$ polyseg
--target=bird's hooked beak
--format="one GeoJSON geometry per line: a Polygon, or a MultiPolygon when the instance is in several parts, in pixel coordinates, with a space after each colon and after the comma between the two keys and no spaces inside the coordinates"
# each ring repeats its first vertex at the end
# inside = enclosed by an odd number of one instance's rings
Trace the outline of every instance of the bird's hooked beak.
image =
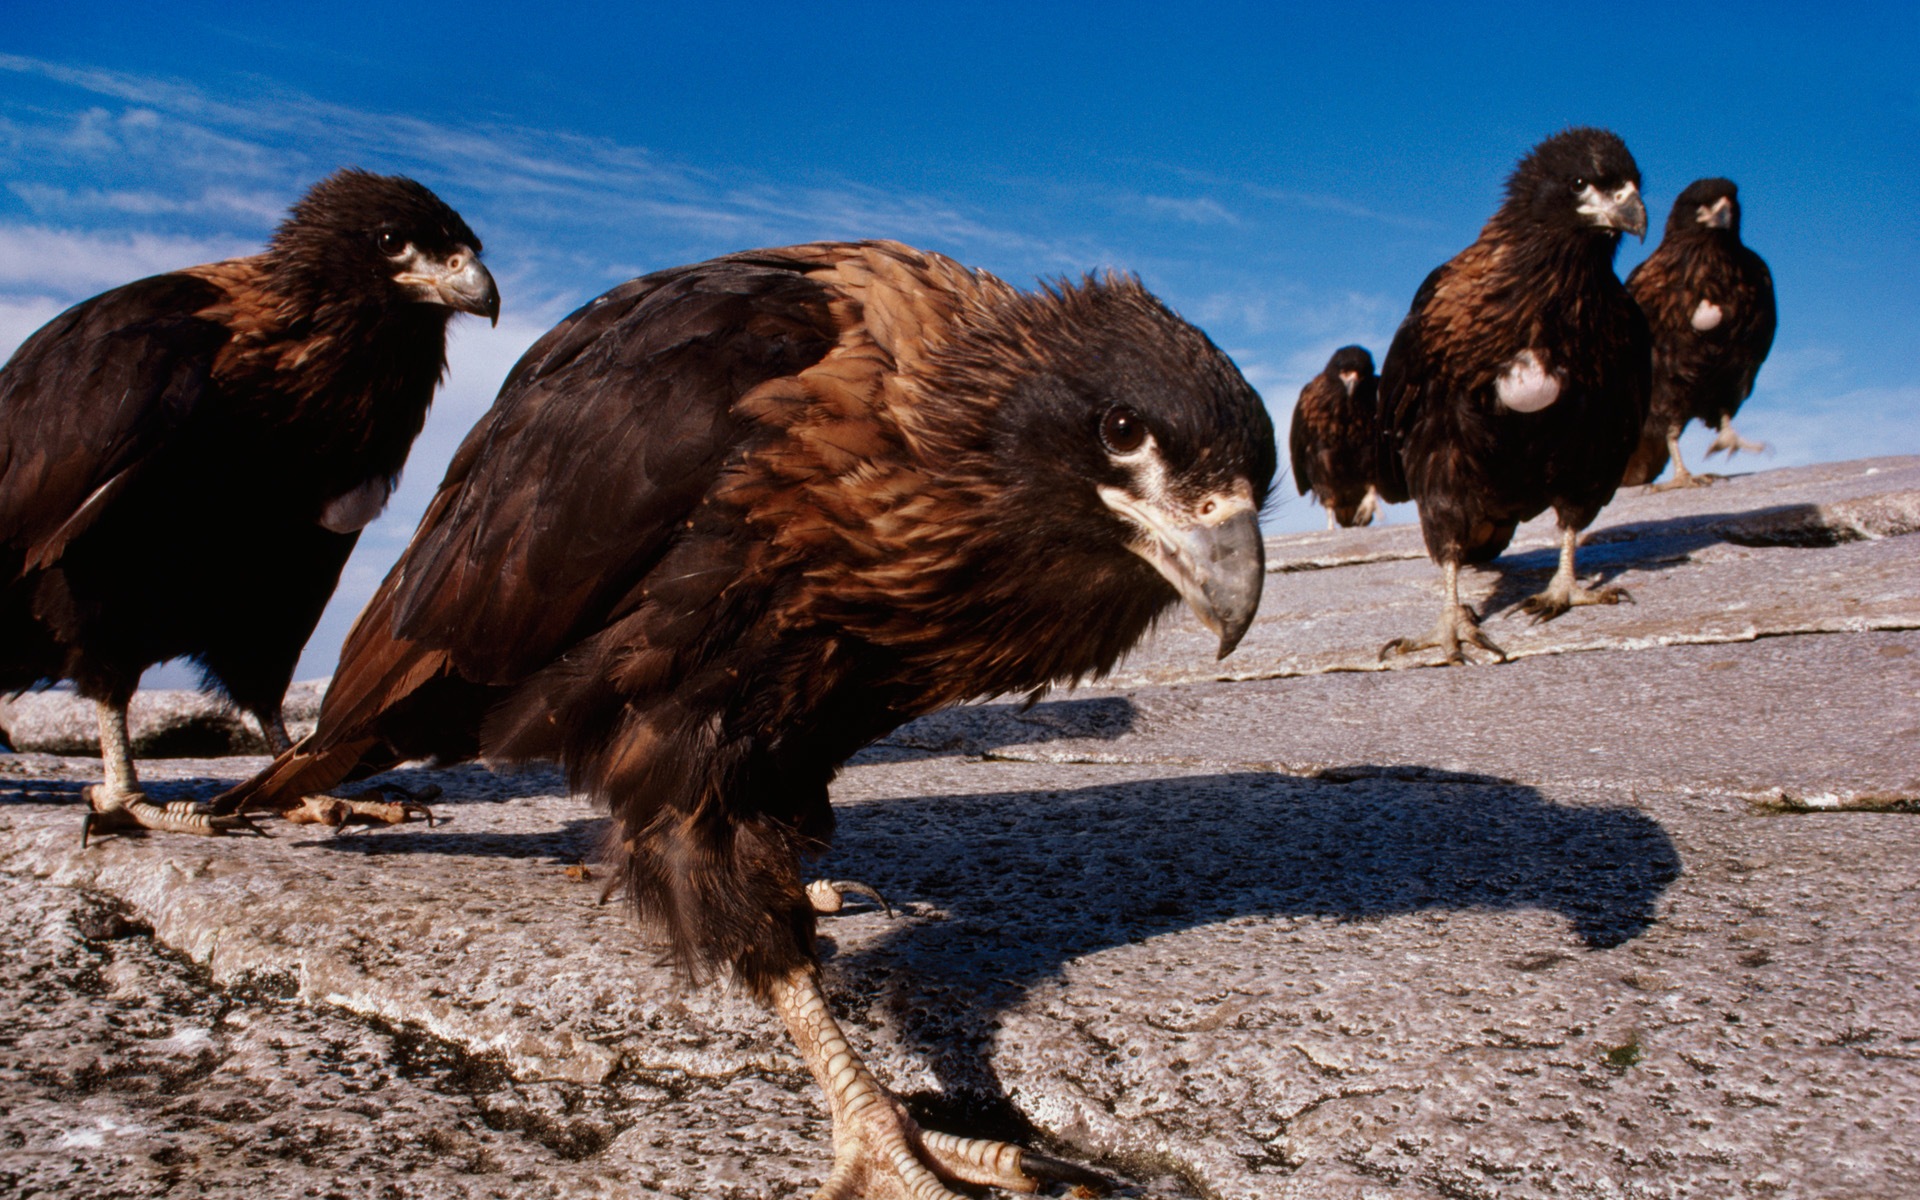
{"type": "Polygon", "coordinates": [[[1105,485],[1098,489],[1102,501],[1141,532],[1130,548],[1168,580],[1201,621],[1219,637],[1219,659],[1231,654],[1251,625],[1259,605],[1264,579],[1264,548],[1250,485],[1243,480],[1227,490],[1204,497],[1190,507],[1165,499],[1143,500],[1120,488],[1105,485]]]}
{"type": "Polygon", "coordinates": [[[487,317],[497,327],[500,305],[500,299],[494,279],[473,250],[463,244],[456,246],[446,259],[439,260],[416,251],[404,272],[395,277],[395,282],[407,290],[415,300],[443,305],[459,311],[487,317]]]}
{"type": "Polygon", "coordinates": [[[1647,228],[1647,213],[1636,183],[1628,182],[1611,191],[1602,191],[1597,185],[1590,183],[1579,193],[1580,204],[1577,211],[1595,225],[1601,228],[1630,233],[1644,240],[1647,228]]]}
{"type": "Polygon", "coordinates": [[[1710,206],[1702,206],[1698,211],[1697,222],[1715,229],[1729,229],[1732,225],[1733,217],[1731,201],[1723,195],[1710,206]]]}
{"type": "Polygon", "coordinates": [[[1357,385],[1358,375],[1357,371],[1341,371],[1338,377],[1347,395],[1351,397],[1357,385]]]}

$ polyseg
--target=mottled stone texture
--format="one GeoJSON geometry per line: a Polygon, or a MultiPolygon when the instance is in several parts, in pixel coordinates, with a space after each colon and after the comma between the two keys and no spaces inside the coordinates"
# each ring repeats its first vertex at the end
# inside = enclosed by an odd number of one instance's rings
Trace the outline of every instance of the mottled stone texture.
{"type": "MultiPolygon", "coordinates": [[[[1550,528],[1535,524],[1475,587],[1516,662],[1479,668],[1377,670],[1378,645],[1431,623],[1438,579],[1407,527],[1276,538],[1264,612],[1241,655],[1214,665],[1199,633],[1176,622],[1108,685],[1020,709],[988,704],[920,721],[861,757],[835,784],[841,830],[824,872],[878,886],[897,915],[862,909],[826,921],[829,991],[881,1077],[945,1127],[1021,1138],[1111,1171],[1126,1196],[1333,1199],[1913,1197],[1920,1187],[1920,644],[1920,461],[1886,460],[1737,477],[1707,490],[1621,498],[1590,534],[1589,566],[1639,599],[1535,627],[1505,613],[1551,569],[1550,528]]],[[[824,1106],[770,1017],[726,992],[680,990],[622,909],[600,904],[599,817],[549,770],[498,776],[476,766],[399,774],[444,787],[446,825],[335,836],[280,824],[264,839],[115,838],[78,848],[78,793],[98,761],[27,753],[0,760],[0,1194],[51,1197],[779,1197],[807,1195],[830,1160],[824,1106]]],[[[262,759],[143,761],[158,796],[209,795],[262,759]]]]}

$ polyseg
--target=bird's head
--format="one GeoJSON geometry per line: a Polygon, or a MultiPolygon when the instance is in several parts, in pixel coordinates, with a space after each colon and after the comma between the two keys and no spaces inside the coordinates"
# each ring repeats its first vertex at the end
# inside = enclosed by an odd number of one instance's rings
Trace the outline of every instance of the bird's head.
{"type": "Polygon", "coordinates": [[[385,306],[427,304],[484,316],[497,325],[500,299],[493,278],[480,260],[481,242],[461,217],[425,186],[402,176],[383,176],[345,167],[312,186],[276,231],[268,254],[278,268],[300,283],[332,297],[351,296],[363,303],[385,306]]]}
{"type": "Polygon", "coordinates": [[[1015,298],[970,351],[982,375],[998,374],[984,469],[996,490],[1007,496],[1017,544],[1030,549],[1035,571],[1112,576],[1151,588],[1168,585],[1218,637],[1221,658],[1234,649],[1253,621],[1264,580],[1264,552],[1258,522],[1277,465],[1272,423],[1258,394],[1207,336],[1172,313],[1132,278],[1090,278],[1015,298]]]}
{"type": "Polygon", "coordinates": [[[1359,384],[1374,377],[1375,369],[1373,358],[1367,349],[1358,345],[1349,345],[1336,351],[1329,360],[1324,372],[1328,377],[1339,382],[1348,396],[1352,396],[1359,384]]]}
{"type": "Polygon", "coordinates": [[[1558,133],[1537,145],[1519,164],[1509,179],[1504,211],[1549,228],[1571,232],[1599,233],[1615,244],[1622,232],[1645,238],[1647,215],[1640,191],[1640,171],[1623,141],[1615,133],[1581,126],[1558,133]]]}
{"type": "Polygon", "coordinates": [[[1676,200],[1667,222],[1666,232],[1670,235],[1702,228],[1727,231],[1737,237],[1740,231],[1740,210],[1737,185],[1731,180],[1716,177],[1697,180],[1684,189],[1676,200]]]}

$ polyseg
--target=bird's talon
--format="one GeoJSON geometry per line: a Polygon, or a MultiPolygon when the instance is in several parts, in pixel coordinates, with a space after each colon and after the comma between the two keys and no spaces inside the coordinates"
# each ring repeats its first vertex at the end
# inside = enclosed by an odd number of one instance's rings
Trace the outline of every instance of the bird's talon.
{"type": "Polygon", "coordinates": [[[888,917],[893,917],[893,910],[882,894],[870,886],[856,881],[818,879],[806,885],[807,896],[815,914],[830,915],[840,912],[844,905],[847,893],[870,901],[883,910],[888,917]]]}

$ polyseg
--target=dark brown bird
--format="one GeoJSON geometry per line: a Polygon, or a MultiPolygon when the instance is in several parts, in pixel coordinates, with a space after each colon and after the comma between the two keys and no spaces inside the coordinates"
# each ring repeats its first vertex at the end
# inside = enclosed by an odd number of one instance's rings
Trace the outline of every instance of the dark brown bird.
{"type": "Polygon", "coordinates": [[[288,743],[278,713],[291,673],[362,528],[382,511],[444,370],[446,326],[454,310],[498,317],[498,292],[478,257],[482,244],[457,214],[417,182],[347,169],[318,183],[298,202],[260,255],[194,267],[130,283],[71,308],[30,337],[0,372],[0,691],[67,679],[98,706],[105,781],[90,791],[90,823],[210,833],[205,814],[153,806],[140,795],[127,740],[126,707],[144,668],[177,657],[193,659],[206,682],[256,719],[270,743],[288,743]]]}
{"type": "Polygon", "coordinates": [[[1365,526],[1372,522],[1377,509],[1378,383],[1371,354],[1363,347],[1352,344],[1336,351],[1323,371],[1302,389],[1291,422],[1290,449],[1295,482],[1301,495],[1312,493],[1328,512],[1329,528],[1365,526]]]}
{"type": "Polygon", "coordinates": [[[1765,450],[1765,445],[1745,441],[1734,431],[1730,421],[1752,391],[1757,373],[1770,350],[1777,326],[1773,283],[1764,260],[1740,240],[1741,211],[1736,184],[1722,177],[1695,180],[1676,198],[1660,246],[1628,275],[1627,286],[1644,311],[1653,331],[1653,389],[1649,416],[1622,483],[1628,485],[1652,483],[1671,457],[1675,476],[1657,489],[1710,484],[1716,476],[1690,474],[1681,457],[1678,440],[1688,421],[1697,419],[1719,431],[1707,453],[1765,450]]]}
{"type": "MultiPolygon", "coordinates": [[[[802,881],[802,860],[823,850],[834,826],[827,786],[849,755],[903,722],[969,698],[1036,691],[1107,671],[1180,598],[1232,649],[1254,618],[1264,560],[1257,520],[1275,469],[1273,429],[1260,400],[1221,351],[1130,279],[1091,279],[1027,294],[940,256],[874,241],[749,252],[635,279],[586,305],[531,347],[456,457],[418,532],[349,635],[315,733],[220,805],[290,808],[306,793],[408,758],[556,759],[611,812],[627,892],[691,978],[728,975],[777,1009],[829,1098],[837,1162],[822,1195],[950,1196],[943,1179],[1031,1190],[1045,1163],[1012,1147],[920,1132],[849,1049],[822,996],[814,947],[816,901],[802,881]]],[[[838,906],[833,886],[814,884],[820,910],[838,906]]]]}
{"type": "Polygon", "coordinates": [[[1390,501],[1417,500],[1426,548],[1444,571],[1445,599],[1439,626],[1424,640],[1394,639],[1381,655],[1439,647],[1449,662],[1461,662],[1463,640],[1503,657],[1458,598],[1458,567],[1493,560],[1505,549],[1517,525],[1552,506],[1563,531],[1559,567],[1547,590],[1524,601],[1522,609],[1545,621],[1577,605],[1618,603],[1624,591],[1578,587],[1574,572],[1576,538],[1611,498],[1647,413],[1651,351],[1646,321],[1612,269],[1620,234],[1646,232],[1637,166],[1622,140],[1604,129],[1574,128],[1549,138],[1524,157],[1508,180],[1506,200],[1472,245],[1427,276],[1394,339],[1382,372],[1380,400],[1383,438],[1380,493],[1390,501]]]}

